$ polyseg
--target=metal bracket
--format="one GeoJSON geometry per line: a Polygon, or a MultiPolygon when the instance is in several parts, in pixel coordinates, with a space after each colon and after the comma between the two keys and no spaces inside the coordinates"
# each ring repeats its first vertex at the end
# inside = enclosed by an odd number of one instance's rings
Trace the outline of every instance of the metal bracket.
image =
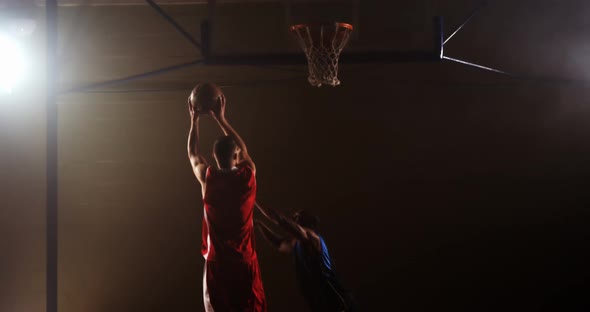
{"type": "MultiPolygon", "coordinates": [[[[473,67],[505,75],[513,77],[517,77],[517,75],[508,72],[493,68],[481,65],[471,62],[450,57],[444,56],[444,54],[440,54],[442,59],[473,67]]],[[[464,22],[457,27],[455,29],[443,42],[443,46],[464,27],[467,23],[485,7],[487,6],[487,1],[483,1],[477,8],[473,10],[471,14],[464,20],[464,22]]]]}

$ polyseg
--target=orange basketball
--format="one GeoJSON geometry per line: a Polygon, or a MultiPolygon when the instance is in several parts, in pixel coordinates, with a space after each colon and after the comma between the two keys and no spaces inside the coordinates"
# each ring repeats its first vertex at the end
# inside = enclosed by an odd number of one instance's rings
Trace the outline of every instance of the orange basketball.
{"type": "Polygon", "coordinates": [[[213,83],[205,82],[206,83],[201,83],[195,86],[190,95],[191,103],[199,112],[204,113],[208,113],[217,105],[219,105],[219,99],[223,94],[221,90],[217,85],[213,83]]]}

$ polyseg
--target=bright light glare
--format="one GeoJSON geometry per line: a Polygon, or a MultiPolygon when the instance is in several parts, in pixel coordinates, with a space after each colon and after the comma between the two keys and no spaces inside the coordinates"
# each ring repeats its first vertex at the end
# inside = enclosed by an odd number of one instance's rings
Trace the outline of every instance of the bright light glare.
{"type": "Polygon", "coordinates": [[[23,52],[16,41],[4,35],[0,34],[0,92],[11,93],[14,87],[24,78],[25,70],[25,64],[23,52]]]}

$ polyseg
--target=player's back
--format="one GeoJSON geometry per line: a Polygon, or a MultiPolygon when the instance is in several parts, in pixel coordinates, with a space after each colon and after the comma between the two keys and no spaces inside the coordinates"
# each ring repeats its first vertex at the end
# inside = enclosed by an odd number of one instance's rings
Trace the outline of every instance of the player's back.
{"type": "Polygon", "coordinates": [[[209,167],[206,176],[206,184],[204,198],[203,241],[202,252],[205,259],[209,261],[230,260],[247,261],[256,256],[255,250],[254,231],[252,219],[256,193],[256,181],[254,172],[248,165],[242,164],[232,170],[219,170],[209,167]]]}

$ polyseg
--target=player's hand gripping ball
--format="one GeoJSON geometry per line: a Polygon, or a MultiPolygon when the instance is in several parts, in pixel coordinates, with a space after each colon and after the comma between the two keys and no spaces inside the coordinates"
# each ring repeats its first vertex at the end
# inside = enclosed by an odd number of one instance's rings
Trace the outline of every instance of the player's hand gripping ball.
{"type": "Polygon", "coordinates": [[[198,111],[202,114],[209,114],[210,111],[215,110],[219,110],[218,105],[220,105],[220,99],[223,95],[221,89],[213,83],[204,82],[197,85],[192,91],[190,97],[190,101],[194,109],[198,111]]]}

